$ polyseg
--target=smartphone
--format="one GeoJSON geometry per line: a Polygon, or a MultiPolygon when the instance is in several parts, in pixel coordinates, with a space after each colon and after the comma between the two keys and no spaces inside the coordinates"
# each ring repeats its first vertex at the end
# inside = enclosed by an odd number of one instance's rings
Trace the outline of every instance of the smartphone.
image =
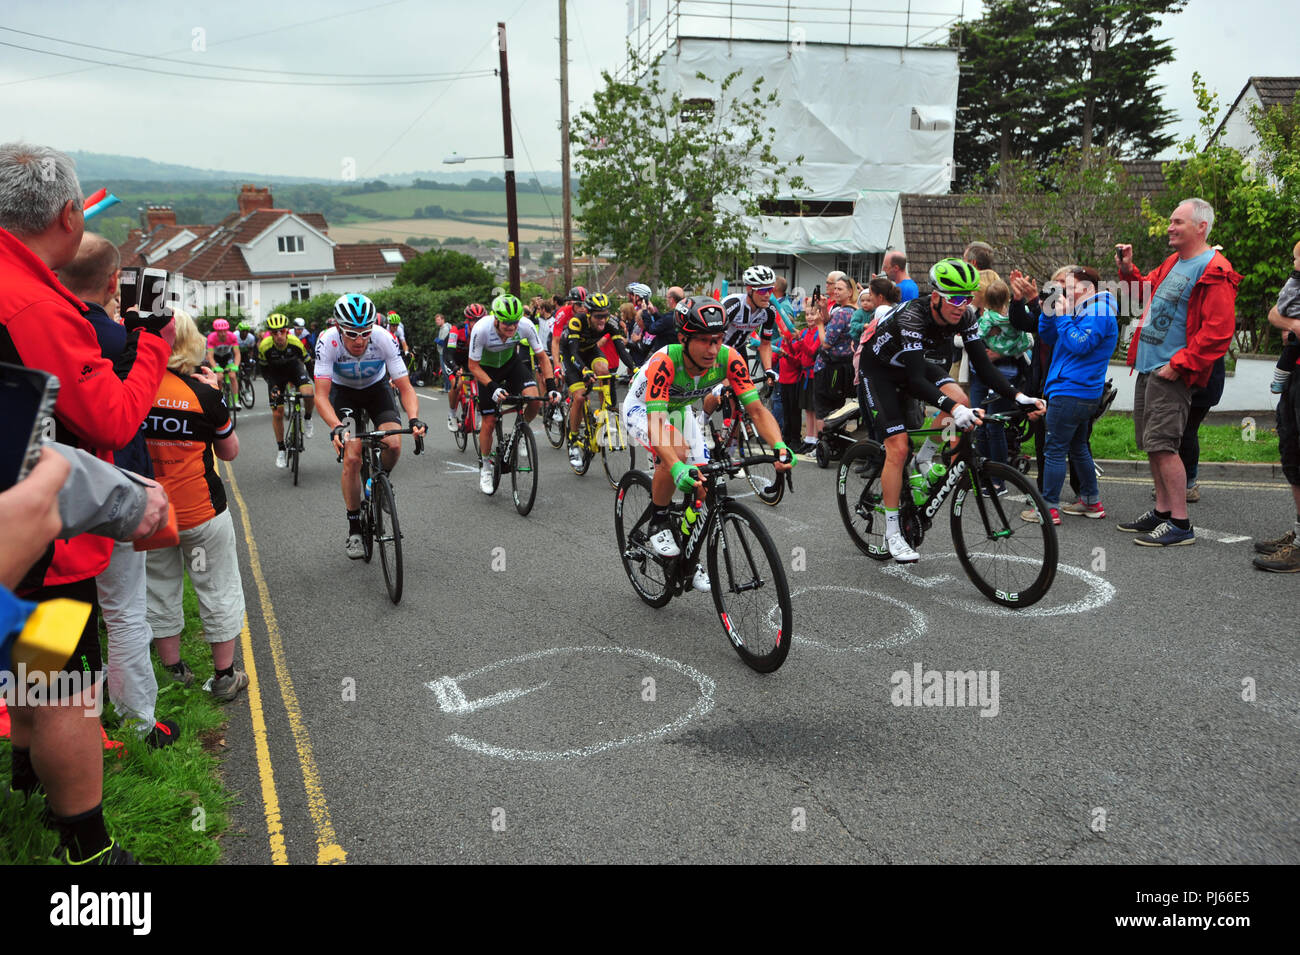
{"type": "Polygon", "coordinates": [[[138,305],[140,300],[139,287],[140,269],[133,267],[125,267],[120,270],[119,279],[119,314],[123,314],[129,309],[138,305]]]}
{"type": "Polygon", "coordinates": [[[42,371],[0,362],[0,491],[7,490],[24,478],[39,460],[43,440],[48,427],[52,427],[52,416],[59,388],[59,379],[42,371]]]}
{"type": "Polygon", "coordinates": [[[820,301],[821,297],[821,289],[820,285],[816,285],[813,291],[812,298],[814,302],[820,301]]]}
{"type": "Polygon", "coordinates": [[[139,291],[139,307],[142,314],[156,314],[162,311],[167,305],[166,297],[168,276],[167,270],[148,268],[144,268],[140,270],[139,291]]]}

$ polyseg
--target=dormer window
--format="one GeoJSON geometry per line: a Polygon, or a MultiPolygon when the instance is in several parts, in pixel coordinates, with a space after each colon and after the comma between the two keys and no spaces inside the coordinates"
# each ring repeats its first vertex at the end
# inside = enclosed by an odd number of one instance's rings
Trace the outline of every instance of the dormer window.
{"type": "Polygon", "coordinates": [[[279,252],[287,254],[290,253],[302,253],[305,247],[304,236],[300,235],[295,235],[291,236],[279,236],[277,239],[279,252]]]}

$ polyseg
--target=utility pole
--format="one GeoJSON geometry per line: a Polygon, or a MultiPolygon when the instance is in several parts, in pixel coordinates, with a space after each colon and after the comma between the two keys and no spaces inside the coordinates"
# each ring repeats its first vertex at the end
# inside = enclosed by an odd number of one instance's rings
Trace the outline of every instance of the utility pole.
{"type": "Polygon", "coordinates": [[[506,35],[504,22],[497,23],[499,49],[504,143],[504,160],[508,226],[508,247],[510,292],[517,297],[520,293],[520,269],[515,167],[512,137],[512,123],[509,94],[506,35]]]}
{"type": "Polygon", "coordinates": [[[569,135],[569,111],[566,0],[559,0],[559,23],[561,114],[562,210],[564,247],[563,258],[564,294],[573,286],[572,263],[573,259],[569,135]]]}

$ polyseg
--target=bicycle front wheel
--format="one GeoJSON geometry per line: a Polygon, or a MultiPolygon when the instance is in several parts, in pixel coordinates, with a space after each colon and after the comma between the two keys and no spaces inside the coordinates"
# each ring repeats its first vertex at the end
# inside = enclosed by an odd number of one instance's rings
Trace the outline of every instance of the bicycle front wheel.
{"type": "Polygon", "coordinates": [[[603,468],[612,488],[617,489],[623,475],[635,467],[635,452],[628,440],[622,416],[618,409],[612,409],[600,433],[600,439],[603,468]]]}
{"type": "Polygon", "coordinates": [[[385,475],[380,474],[375,476],[372,488],[372,509],[374,516],[374,533],[381,560],[381,564],[390,600],[395,604],[400,602],[403,586],[403,574],[401,536],[392,487],[385,475]]]}
{"type": "MultiPolygon", "coordinates": [[[[785,483],[776,470],[775,463],[746,467],[745,475],[758,500],[767,505],[774,506],[783,498],[785,483]]],[[[739,449],[742,457],[766,455],[773,453],[758,434],[752,421],[744,420],[739,433],[739,449]]]]}
{"type": "Polygon", "coordinates": [[[1054,579],[1058,562],[1058,540],[1046,504],[1034,483],[1010,466],[985,460],[955,491],[951,510],[951,533],[958,558],[966,573],[979,590],[993,602],[1012,608],[1024,608],[1036,603],[1046,594],[1054,579]],[[1023,520],[1021,503],[1011,501],[1013,495],[1024,497],[1037,522],[1023,520]],[[1005,482],[1009,495],[1000,497],[993,493],[993,482],[1005,482]]]}
{"type": "Polygon", "coordinates": [[[551,447],[558,449],[563,446],[567,428],[568,412],[567,405],[562,401],[553,406],[547,405],[544,409],[542,417],[545,434],[551,447]]]}
{"type": "Polygon", "coordinates": [[[841,460],[836,483],[837,504],[843,524],[857,547],[866,555],[880,561],[890,560],[890,553],[884,538],[885,530],[885,518],[882,499],[881,476],[885,461],[885,450],[878,442],[866,439],[851,447],[841,460]]]}
{"type": "Polygon", "coordinates": [[[718,514],[718,525],[708,542],[708,565],[715,608],[734,648],[747,665],[758,672],[771,672],[780,667],[788,655],[792,634],[792,604],[781,556],[767,531],[752,510],[733,500],[726,500],[718,514]]]}
{"type": "Polygon", "coordinates": [[[520,515],[527,516],[530,512],[535,500],[538,482],[537,446],[531,428],[522,422],[515,429],[512,437],[513,445],[510,455],[512,490],[515,506],[520,515]]]}
{"type": "Polygon", "coordinates": [[[672,595],[666,561],[653,551],[647,539],[652,510],[651,477],[642,471],[630,470],[620,479],[615,504],[615,528],[618,548],[627,576],[638,596],[651,607],[660,608],[668,603],[672,595]]]}
{"type": "Polygon", "coordinates": [[[294,487],[298,485],[299,477],[299,457],[300,453],[301,419],[299,415],[295,413],[290,419],[289,433],[287,434],[285,443],[288,454],[290,466],[292,473],[294,487]]]}

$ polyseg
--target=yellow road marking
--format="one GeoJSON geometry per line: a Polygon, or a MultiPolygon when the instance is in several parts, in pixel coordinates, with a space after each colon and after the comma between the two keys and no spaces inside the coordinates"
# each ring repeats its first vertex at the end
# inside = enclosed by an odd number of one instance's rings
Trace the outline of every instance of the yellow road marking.
{"type": "Polygon", "coordinates": [[[248,699],[252,715],[254,742],[264,804],[272,862],[276,865],[288,865],[288,859],[268,742],[263,705],[252,646],[250,630],[246,618],[241,633],[241,646],[243,651],[244,667],[249,676],[248,699]]]}
{"type": "Polygon", "coordinates": [[[227,461],[225,470],[232,494],[239,506],[252,572],[256,581],[277,681],[284,704],[303,776],[309,810],[316,830],[317,864],[340,864],[346,862],[346,852],[338,843],[315,762],[313,752],[287,665],[281,636],[269,594],[269,587],[262,572],[257,548],[252,536],[248,510],[239,490],[232,468],[227,461]]]}
{"type": "MultiPolygon", "coordinates": [[[[1201,480],[1197,482],[1202,487],[1221,488],[1272,489],[1285,489],[1290,486],[1284,482],[1255,482],[1233,481],[1201,480]]],[[[1112,477],[1105,474],[1100,480],[1104,482],[1143,485],[1151,486],[1153,480],[1149,477],[1112,477]]]]}

